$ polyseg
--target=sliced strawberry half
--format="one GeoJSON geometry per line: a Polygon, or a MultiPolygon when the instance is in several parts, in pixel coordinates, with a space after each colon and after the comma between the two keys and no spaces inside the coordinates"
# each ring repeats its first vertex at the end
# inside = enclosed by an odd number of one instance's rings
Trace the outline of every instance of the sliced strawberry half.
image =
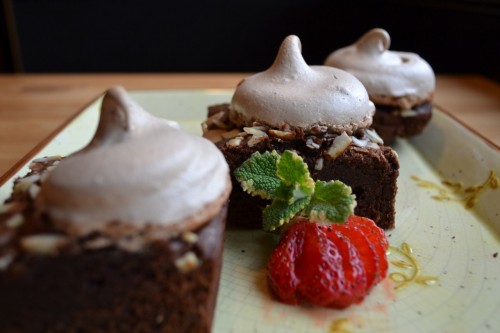
{"type": "Polygon", "coordinates": [[[374,245],[370,243],[369,239],[364,234],[358,227],[349,225],[340,225],[336,228],[343,236],[347,238],[353,243],[354,243],[359,253],[365,269],[367,277],[367,284],[366,286],[367,290],[370,290],[372,286],[376,283],[380,281],[380,271],[379,273],[380,265],[380,259],[374,245]]]}
{"type": "MultiPolygon", "coordinates": [[[[353,225],[359,228],[369,240],[369,241],[374,247],[380,259],[381,258],[385,258],[389,245],[387,239],[383,230],[377,226],[373,220],[367,218],[363,218],[358,216],[350,216],[350,225],[353,225]]],[[[388,268],[388,260],[379,260],[379,270],[382,275],[382,278],[385,278],[388,268]]]]}
{"type": "Polygon", "coordinates": [[[333,301],[329,306],[336,308],[344,308],[354,303],[359,303],[364,299],[366,292],[367,280],[367,276],[361,256],[354,244],[335,228],[327,227],[325,228],[329,238],[336,244],[342,256],[343,260],[342,260],[345,279],[344,291],[339,298],[333,301]]]}
{"type": "Polygon", "coordinates": [[[271,288],[278,299],[287,304],[299,304],[296,294],[296,289],[299,284],[299,280],[295,273],[295,262],[297,257],[301,256],[303,243],[305,236],[305,232],[299,223],[289,228],[282,236],[279,245],[273,252],[267,263],[268,268],[268,279],[271,286],[280,286],[275,288],[271,288]]]}
{"type": "Polygon", "coordinates": [[[301,283],[298,284],[296,292],[301,303],[310,303],[322,306],[327,306],[337,299],[341,297],[345,289],[345,279],[342,261],[342,256],[336,244],[330,239],[321,226],[316,223],[311,223],[307,222],[300,222],[300,228],[303,228],[305,232],[302,255],[296,258],[295,272],[301,283]]]}

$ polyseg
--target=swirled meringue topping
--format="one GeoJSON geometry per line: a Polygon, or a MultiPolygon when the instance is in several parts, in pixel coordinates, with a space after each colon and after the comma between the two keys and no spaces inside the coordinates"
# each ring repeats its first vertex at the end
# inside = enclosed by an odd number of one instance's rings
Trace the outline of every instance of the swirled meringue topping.
{"type": "Polygon", "coordinates": [[[181,231],[195,228],[206,222],[218,212],[227,198],[230,187],[227,163],[218,149],[206,139],[191,135],[179,129],[175,122],[155,117],[145,111],[129,97],[122,87],[114,87],[105,94],[102,103],[100,121],[94,137],[86,147],[62,160],[44,182],[36,203],[38,208],[47,213],[53,220],[64,224],[83,233],[104,229],[111,222],[118,222],[139,228],[149,225],[170,228],[181,231]]]}
{"type": "Polygon", "coordinates": [[[390,37],[386,30],[376,28],[367,32],[354,44],[337,50],[330,54],[325,61],[325,65],[340,68],[353,74],[363,83],[374,103],[387,104],[387,98],[400,99],[400,106],[408,108],[415,104],[431,99],[435,88],[435,75],[430,65],[417,54],[408,52],[389,51],[390,37]]]}
{"type": "Polygon", "coordinates": [[[361,82],[352,75],[344,71],[326,66],[308,66],[302,57],[300,40],[297,36],[291,35],[286,38],[281,45],[277,56],[271,67],[265,71],[253,75],[240,82],[232,98],[230,110],[230,120],[238,126],[251,126],[253,122],[257,120],[276,127],[286,124],[302,128],[306,131],[316,125],[326,125],[331,131],[340,132],[345,131],[350,134],[360,128],[371,126],[374,109],[373,103],[369,101],[368,95],[361,82]]]}

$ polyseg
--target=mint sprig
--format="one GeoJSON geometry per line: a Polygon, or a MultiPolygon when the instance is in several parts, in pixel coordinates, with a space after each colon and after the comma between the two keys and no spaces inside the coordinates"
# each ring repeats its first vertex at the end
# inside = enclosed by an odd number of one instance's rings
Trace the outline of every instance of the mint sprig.
{"type": "Polygon", "coordinates": [[[316,221],[342,223],[346,221],[349,215],[352,215],[356,204],[355,197],[350,187],[339,181],[314,181],[311,176],[307,165],[297,153],[287,150],[280,155],[275,151],[262,153],[256,152],[238,168],[234,172],[235,177],[240,183],[244,191],[252,195],[271,200],[270,204],[263,209],[263,230],[272,231],[288,222],[298,214],[316,221]]]}

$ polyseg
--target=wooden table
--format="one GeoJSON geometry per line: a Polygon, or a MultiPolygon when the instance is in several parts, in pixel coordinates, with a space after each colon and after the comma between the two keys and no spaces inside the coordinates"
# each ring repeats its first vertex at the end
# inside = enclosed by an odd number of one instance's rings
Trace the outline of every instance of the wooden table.
{"type": "MultiPolygon", "coordinates": [[[[41,142],[66,123],[75,114],[111,86],[119,84],[130,90],[137,89],[161,89],[234,88],[238,82],[248,74],[241,73],[237,74],[92,74],[0,75],[0,175],[3,175],[41,142]]],[[[448,111],[474,131],[479,133],[494,145],[500,146],[500,85],[481,76],[447,75],[438,75],[435,99],[436,104],[448,111]]]]}

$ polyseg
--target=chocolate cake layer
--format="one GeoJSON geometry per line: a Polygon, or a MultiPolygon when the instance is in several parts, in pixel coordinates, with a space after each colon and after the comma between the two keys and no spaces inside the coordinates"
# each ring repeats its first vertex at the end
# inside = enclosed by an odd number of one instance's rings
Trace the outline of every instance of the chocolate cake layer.
{"type": "MultiPolygon", "coordinates": [[[[212,323],[221,265],[223,231],[227,207],[223,208],[219,214],[198,230],[184,232],[161,239],[151,239],[140,233],[126,239],[112,239],[97,233],[78,238],[64,234],[45,215],[35,216],[29,187],[16,192],[7,202],[0,217],[0,333],[83,332],[101,333],[134,332],[210,332],[212,323]]],[[[46,167],[35,166],[35,170],[46,167]]]]}
{"type": "Polygon", "coordinates": [[[393,143],[396,137],[400,137],[405,138],[414,136],[421,133],[431,119],[433,106],[431,102],[427,102],[415,106],[410,110],[402,110],[397,107],[378,105],[376,103],[376,111],[373,120],[372,128],[374,128],[383,140],[385,144],[389,144],[393,143]]]}

